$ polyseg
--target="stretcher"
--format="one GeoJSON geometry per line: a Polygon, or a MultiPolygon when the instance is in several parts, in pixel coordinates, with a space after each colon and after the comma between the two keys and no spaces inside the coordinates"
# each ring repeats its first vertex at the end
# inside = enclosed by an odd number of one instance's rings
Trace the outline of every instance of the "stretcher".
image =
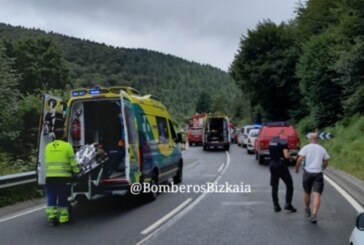
{"type": "Polygon", "coordinates": [[[94,145],[83,145],[76,153],[75,158],[78,164],[80,171],[79,173],[75,175],[73,181],[71,185],[71,194],[67,201],[72,202],[79,198],[86,198],[87,200],[91,200],[93,196],[93,192],[92,190],[98,187],[100,183],[104,168],[104,163],[110,159],[105,152],[101,149],[94,145]]]}

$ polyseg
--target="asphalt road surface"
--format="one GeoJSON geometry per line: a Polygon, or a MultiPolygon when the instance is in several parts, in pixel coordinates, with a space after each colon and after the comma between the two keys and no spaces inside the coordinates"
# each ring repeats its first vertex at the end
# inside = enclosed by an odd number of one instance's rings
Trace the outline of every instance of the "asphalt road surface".
{"type": "MultiPolygon", "coordinates": [[[[302,181],[302,176],[294,174],[291,168],[295,188],[293,205],[298,209],[298,213],[274,213],[270,192],[268,167],[259,165],[253,155],[248,155],[245,150],[233,144],[229,153],[222,151],[212,151],[204,152],[201,147],[191,147],[184,154],[185,165],[182,185],[200,186],[215,182],[222,185],[226,184],[240,186],[239,193],[161,193],[155,202],[143,203],[134,197],[102,197],[86,205],[76,205],[73,210],[73,218],[71,224],[49,227],[46,220],[43,205],[30,208],[26,210],[8,214],[0,218],[0,244],[48,244],[155,244],[267,244],[292,245],[323,244],[338,245],[347,244],[357,213],[354,208],[326,181],[322,199],[322,204],[319,212],[317,225],[311,224],[304,215],[302,181]]],[[[285,186],[281,181],[279,191],[281,206],[284,206],[285,186]]]]}

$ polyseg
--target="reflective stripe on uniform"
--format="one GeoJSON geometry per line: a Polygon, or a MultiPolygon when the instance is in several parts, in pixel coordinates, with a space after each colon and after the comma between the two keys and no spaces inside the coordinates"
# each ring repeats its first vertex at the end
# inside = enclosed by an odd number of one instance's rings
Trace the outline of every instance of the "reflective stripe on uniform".
{"type": "Polygon", "coordinates": [[[67,208],[59,208],[59,222],[61,223],[65,223],[69,222],[69,213],[67,208]]]}
{"type": "Polygon", "coordinates": [[[72,145],[67,142],[59,140],[55,140],[46,146],[45,153],[46,177],[72,177],[72,172],[76,173],[79,172],[72,145]]]}
{"type": "Polygon", "coordinates": [[[68,167],[69,169],[70,165],[68,162],[48,162],[47,165],[47,167],[57,166],[57,167],[61,166],[64,167],[68,167]]]}
{"type": "Polygon", "coordinates": [[[48,206],[45,210],[47,217],[49,220],[53,218],[56,218],[58,216],[58,212],[57,207],[52,206],[48,206]]]}
{"type": "Polygon", "coordinates": [[[47,169],[46,173],[46,177],[72,177],[72,175],[71,170],[65,170],[59,169],[55,170],[51,169],[47,169]]]}

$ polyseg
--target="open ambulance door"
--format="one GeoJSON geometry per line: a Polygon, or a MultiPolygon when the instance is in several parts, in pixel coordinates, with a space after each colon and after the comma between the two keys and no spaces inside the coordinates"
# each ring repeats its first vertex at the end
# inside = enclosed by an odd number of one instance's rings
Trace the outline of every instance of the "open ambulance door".
{"type": "Polygon", "coordinates": [[[125,177],[127,181],[131,184],[139,181],[140,171],[139,162],[140,158],[139,153],[139,142],[137,128],[131,102],[127,98],[123,96],[124,91],[120,91],[121,113],[122,116],[120,117],[123,131],[121,134],[121,139],[124,143],[125,149],[125,177]]]}
{"type": "Polygon", "coordinates": [[[60,128],[64,128],[65,118],[66,114],[67,104],[59,98],[45,94],[43,98],[41,115],[39,127],[38,138],[38,152],[36,172],[37,172],[37,181],[39,185],[45,185],[45,174],[46,170],[45,165],[45,159],[44,154],[46,145],[54,140],[54,133],[55,129],[60,128]]]}

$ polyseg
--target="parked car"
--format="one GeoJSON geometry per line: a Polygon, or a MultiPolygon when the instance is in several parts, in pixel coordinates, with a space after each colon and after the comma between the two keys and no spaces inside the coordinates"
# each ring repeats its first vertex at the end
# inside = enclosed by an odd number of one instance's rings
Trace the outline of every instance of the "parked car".
{"type": "Polygon", "coordinates": [[[255,151],[255,141],[258,136],[259,130],[260,129],[251,129],[248,136],[247,144],[246,149],[247,147],[247,153],[249,154],[253,154],[255,151]]]}
{"type": "Polygon", "coordinates": [[[288,139],[288,143],[289,153],[294,156],[298,154],[300,147],[300,141],[297,133],[294,127],[289,124],[290,123],[284,122],[275,122],[273,123],[267,123],[259,130],[259,134],[255,141],[255,149],[256,159],[258,160],[259,164],[263,164],[270,159],[268,147],[271,139],[281,133],[281,137],[284,137],[288,139]]]}
{"type": "Polygon", "coordinates": [[[356,219],[356,224],[352,232],[349,242],[350,245],[359,245],[364,244],[364,213],[362,213],[358,215],[356,219]]]}
{"type": "Polygon", "coordinates": [[[196,145],[202,145],[203,139],[203,131],[202,127],[193,127],[188,130],[188,140],[189,146],[196,145]]]}
{"type": "Polygon", "coordinates": [[[247,145],[248,135],[251,129],[258,129],[262,126],[260,125],[248,125],[244,126],[241,130],[242,138],[242,147],[246,147],[247,145]]]}

